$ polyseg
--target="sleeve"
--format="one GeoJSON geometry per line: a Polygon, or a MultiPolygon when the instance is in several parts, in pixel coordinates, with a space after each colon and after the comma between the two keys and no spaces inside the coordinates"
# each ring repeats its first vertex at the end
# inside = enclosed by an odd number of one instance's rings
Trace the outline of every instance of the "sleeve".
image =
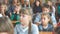
{"type": "Polygon", "coordinates": [[[37,15],[34,21],[34,23],[38,23],[40,21],[40,17],[41,16],[37,15]]]}
{"type": "Polygon", "coordinates": [[[56,10],[54,6],[52,7],[53,9],[53,13],[55,16],[55,12],[56,10]]]}
{"type": "Polygon", "coordinates": [[[52,25],[49,26],[49,31],[53,31],[54,29],[52,25]]]}
{"type": "Polygon", "coordinates": [[[32,34],[39,34],[38,28],[37,25],[34,25],[32,29],[32,34]]]}
{"type": "Polygon", "coordinates": [[[41,25],[38,26],[39,31],[42,31],[43,29],[41,25]]]}
{"type": "Polygon", "coordinates": [[[51,17],[53,24],[53,25],[57,24],[57,23],[56,19],[54,15],[51,16],[51,17]]]}
{"type": "Polygon", "coordinates": [[[17,27],[15,27],[14,30],[14,34],[17,34],[17,27]]]}

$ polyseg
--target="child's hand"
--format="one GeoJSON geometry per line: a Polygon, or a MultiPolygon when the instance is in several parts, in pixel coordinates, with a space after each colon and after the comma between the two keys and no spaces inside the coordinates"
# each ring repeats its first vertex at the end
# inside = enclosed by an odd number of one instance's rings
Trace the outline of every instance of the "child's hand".
{"type": "Polygon", "coordinates": [[[36,24],[37,26],[41,24],[41,22],[37,22],[36,24]]]}
{"type": "Polygon", "coordinates": [[[16,13],[19,14],[19,12],[16,13]]]}

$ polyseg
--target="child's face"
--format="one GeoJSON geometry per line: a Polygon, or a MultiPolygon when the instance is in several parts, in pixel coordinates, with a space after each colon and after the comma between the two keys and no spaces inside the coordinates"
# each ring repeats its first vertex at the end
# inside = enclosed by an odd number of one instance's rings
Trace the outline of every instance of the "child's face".
{"type": "Polygon", "coordinates": [[[43,12],[48,13],[51,11],[49,9],[44,7],[42,10],[43,12]]]}
{"type": "Polygon", "coordinates": [[[8,0],[4,0],[5,4],[9,3],[8,2],[8,0]]]}
{"type": "Polygon", "coordinates": [[[40,2],[38,1],[36,1],[36,5],[39,6],[40,2]]]}
{"type": "Polygon", "coordinates": [[[15,11],[19,12],[21,8],[19,7],[21,6],[16,6],[15,9],[15,11]]]}
{"type": "Polygon", "coordinates": [[[4,11],[6,8],[4,5],[1,5],[1,11],[4,11]]]}
{"type": "Polygon", "coordinates": [[[22,25],[28,25],[29,23],[29,15],[23,14],[21,14],[20,19],[22,25]]]}
{"type": "Polygon", "coordinates": [[[5,32],[1,32],[0,34],[10,34],[6,32],[5,32]]]}
{"type": "Polygon", "coordinates": [[[51,6],[52,4],[52,2],[48,1],[48,5],[51,6]]]}
{"type": "Polygon", "coordinates": [[[47,25],[49,21],[49,18],[46,16],[42,16],[41,20],[43,25],[47,25]]]}
{"type": "Polygon", "coordinates": [[[16,5],[18,1],[19,0],[13,0],[13,5],[16,5]]]}
{"type": "Polygon", "coordinates": [[[14,3],[17,3],[17,0],[14,0],[14,3]]]}
{"type": "Polygon", "coordinates": [[[29,3],[30,2],[26,1],[26,5],[29,5],[29,3]]]}

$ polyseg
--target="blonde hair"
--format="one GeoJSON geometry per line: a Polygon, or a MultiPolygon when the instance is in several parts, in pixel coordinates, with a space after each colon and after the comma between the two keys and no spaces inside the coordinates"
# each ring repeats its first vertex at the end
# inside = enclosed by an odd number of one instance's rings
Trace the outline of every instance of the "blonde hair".
{"type": "Polygon", "coordinates": [[[20,11],[20,15],[22,12],[22,14],[33,15],[30,13],[30,9],[24,8],[26,9],[21,9],[20,11]]]}
{"type": "Polygon", "coordinates": [[[13,34],[13,24],[12,26],[11,22],[8,17],[0,17],[0,32],[6,32],[10,34],[13,34]]]}
{"type": "Polygon", "coordinates": [[[29,15],[30,19],[29,17],[29,23],[28,27],[29,25],[28,34],[31,34],[31,27],[32,19],[32,15],[29,11],[31,10],[29,9],[21,9],[20,14],[24,14],[29,15]]]}
{"type": "Polygon", "coordinates": [[[32,20],[32,14],[30,13],[30,9],[21,9],[20,12],[20,14],[24,14],[29,15],[32,20]]]}

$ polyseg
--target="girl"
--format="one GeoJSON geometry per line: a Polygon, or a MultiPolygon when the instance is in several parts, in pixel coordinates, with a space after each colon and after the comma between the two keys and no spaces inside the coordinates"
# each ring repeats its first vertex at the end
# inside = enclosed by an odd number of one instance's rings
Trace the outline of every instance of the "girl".
{"type": "Polygon", "coordinates": [[[31,23],[31,14],[28,13],[30,12],[26,12],[26,9],[21,9],[20,14],[20,20],[21,24],[17,24],[14,29],[14,34],[39,34],[38,29],[38,27],[34,24],[31,23]]]}
{"type": "Polygon", "coordinates": [[[42,22],[40,26],[39,24],[39,31],[53,31],[53,27],[50,23],[49,25],[50,17],[50,15],[45,13],[44,12],[41,16],[41,22],[42,22]]]}
{"type": "Polygon", "coordinates": [[[21,8],[20,5],[17,5],[14,10],[14,11],[11,16],[11,18],[10,16],[11,20],[19,20],[19,16],[20,18],[19,13],[19,12],[21,8]]]}
{"type": "Polygon", "coordinates": [[[51,10],[50,10],[55,17],[55,12],[56,10],[54,6],[52,1],[50,0],[46,3],[49,5],[49,6],[51,10]]]}
{"type": "Polygon", "coordinates": [[[5,4],[1,4],[0,9],[0,13],[4,16],[6,16],[7,6],[5,4]]]}
{"type": "Polygon", "coordinates": [[[33,11],[34,14],[42,12],[42,8],[39,0],[36,0],[34,4],[33,11]]]}

